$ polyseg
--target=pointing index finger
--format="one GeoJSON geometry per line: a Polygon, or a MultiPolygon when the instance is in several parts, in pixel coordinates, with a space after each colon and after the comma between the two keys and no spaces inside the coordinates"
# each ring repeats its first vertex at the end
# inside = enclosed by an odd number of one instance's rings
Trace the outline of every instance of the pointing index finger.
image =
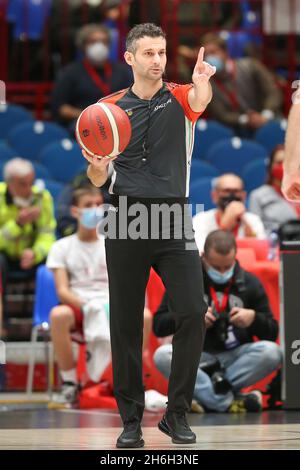
{"type": "Polygon", "coordinates": [[[203,46],[202,46],[199,51],[197,61],[196,66],[202,64],[204,59],[204,50],[205,50],[203,46]]]}

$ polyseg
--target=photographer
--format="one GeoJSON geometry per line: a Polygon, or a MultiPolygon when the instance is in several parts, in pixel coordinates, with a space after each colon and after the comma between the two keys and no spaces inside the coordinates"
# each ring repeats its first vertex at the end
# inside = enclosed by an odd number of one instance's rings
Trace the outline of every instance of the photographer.
{"type": "Polygon", "coordinates": [[[266,234],[263,224],[259,216],[247,211],[246,206],[246,202],[247,194],[244,188],[243,180],[236,174],[226,173],[215,179],[213,190],[211,194],[212,200],[217,207],[213,209],[196,214],[193,219],[193,225],[195,232],[195,238],[199,251],[202,252],[207,235],[213,231],[219,229],[231,231],[236,238],[254,237],[260,239],[266,239],[266,234]]]}
{"type": "MultiPolygon", "coordinates": [[[[206,337],[202,356],[198,370],[194,392],[194,397],[205,409],[222,412],[260,411],[262,407],[262,393],[256,390],[246,394],[241,393],[242,389],[256,383],[278,368],[281,363],[281,350],[275,342],[278,334],[278,325],[271,312],[266,294],[260,282],[255,276],[241,268],[236,258],[236,242],[233,234],[227,231],[217,230],[208,235],[204,246],[203,263],[205,299],[209,307],[206,316],[206,337]],[[255,336],[260,341],[254,342],[255,336]]],[[[172,334],[176,331],[175,318],[166,293],[154,319],[153,327],[155,335],[161,338],[172,334]]],[[[166,344],[157,349],[153,360],[158,368],[167,378],[171,367],[172,344],[166,344]]]]}

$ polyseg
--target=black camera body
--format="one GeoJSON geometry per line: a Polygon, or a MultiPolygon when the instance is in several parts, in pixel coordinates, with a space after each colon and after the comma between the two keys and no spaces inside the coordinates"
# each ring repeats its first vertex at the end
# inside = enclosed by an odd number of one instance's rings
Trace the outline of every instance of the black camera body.
{"type": "Polygon", "coordinates": [[[226,309],[225,311],[219,313],[215,312],[213,312],[214,316],[215,316],[216,320],[213,326],[214,330],[214,334],[217,343],[224,347],[225,344],[228,337],[228,328],[230,324],[230,318],[229,313],[226,309]]]}

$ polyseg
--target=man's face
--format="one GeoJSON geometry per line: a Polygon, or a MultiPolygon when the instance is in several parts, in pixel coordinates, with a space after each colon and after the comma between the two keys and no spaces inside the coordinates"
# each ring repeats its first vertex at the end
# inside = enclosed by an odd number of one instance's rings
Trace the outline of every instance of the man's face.
{"type": "Polygon", "coordinates": [[[34,181],[34,177],[35,179],[34,173],[33,173],[28,174],[28,175],[20,177],[14,176],[8,183],[9,192],[15,197],[19,197],[27,199],[31,197],[32,191],[31,187],[32,188],[34,181]]]}
{"type": "Polygon", "coordinates": [[[156,81],[161,79],[164,73],[167,61],[166,52],[166,40],[162,37],[157,37],[153,38],[149,37],[144,37],[135,42],[137,48],[134,54],[128,51],[125,52],[125,60],[132,68],[135,75],[144,79],[156,81]]]}
{"type": "Polygon", "coordinates": [[[240,201],[244,202],[246,197],[246,192],[244,191],[242,181],[238,178],[230,176],[226,177],[220,179],[218,185],[212,193],[212,197],[213,201],[217,206],[222,208],[222,202],[227,198],[235,198],[240,201]]]}
{"type": "Polygon", "coordinates": [[[216,44],[212,43],[209,43],[205,45],[205,56],[213,56],[217,57],[224,62],[226,62],[228,55],[226,51],[221,48],[216,44]]]}
{"type": "Polygon", "coordinates": [[[78,202],[78,206],[72,206],[71,210],[72,216],[78,219],[79,219],[81,214],[81,210],[83,209],[100,207],[103,203],[103,198],[101,194],[97,195],[98,194],[92,195],[94,194],[86,194],[82,196],[81,196],[78,202]]]}
{"type": "Polygon", "coordinates": [[[221,273],[224,273],[232,268],[235,262],[236,253],[234,249],[233,249],[226,255],[220,254],[213,248],[211,248],[208,253],[204,253],[203,258],[204,265],[207,270],[210,266],[221,273]]]}

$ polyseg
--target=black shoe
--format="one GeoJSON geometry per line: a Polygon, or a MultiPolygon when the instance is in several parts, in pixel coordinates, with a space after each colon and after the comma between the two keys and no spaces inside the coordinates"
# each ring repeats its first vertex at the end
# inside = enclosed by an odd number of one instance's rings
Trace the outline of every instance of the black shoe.
{"type": "Polygon", "coordinates": [[[186,416],[184,412],[180,413],[172,412],[168,410],[159,423],[158,427],[161,431],[172,438],[172,442],[176,444],[191,444],[196,443],[196,436],[191,430],[186,420],[186,416]]]}
{"type": "Polygon", "coordinates": [[[254,390],[247,393],[242,394],[238,394],[233,401],[227,411],[230,413],[234,413],[257,412],[262,412],[263,406],[262,393],[258,390],[254,390]]]}
{"type": "Polygon", "coordinates": [[[116,445],[117,448],[136,448],[144,446],[144,441],[142,438],[142,432],[141,427],[139,422],[135,421],[133,422],[129,422],[124,424],[124,429],[120,436],[118,437],[116,445]]]}

